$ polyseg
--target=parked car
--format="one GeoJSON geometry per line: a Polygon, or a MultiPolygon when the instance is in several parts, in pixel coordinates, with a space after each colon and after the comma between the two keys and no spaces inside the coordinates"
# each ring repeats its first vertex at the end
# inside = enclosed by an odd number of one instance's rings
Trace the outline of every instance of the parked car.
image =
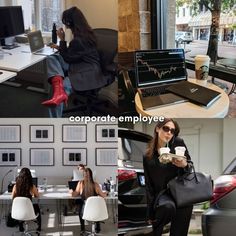
{"type": "Polygon", "coordinates": [[[192,32],[181,31],[177,31],[175,34],[175,41],[179,44],[186,43],[190,44],[189,43],[193,41],[193,37],[192,32]]]}
{"type": "MultiPolygon", "coordinates": [[[[145,180],[143,168],[143,156],[145,152],[147,144],[151,139],[151,136],[143,133],[132,130],[124,129],[119,129],[118,134],[119,137],[118,142],[118,210],[118,234],[121,235],[129,234],[130,235],[143,235],[152,232],[151,225],[147,223],[146,212],[147,208],[146,197],[145,184],[145,180]]],[[[165,232],[167,232],[167,228],[165,228],[165,232]]]]}
{"type": "Polygon", "coordinates": [[[210,208],[202,215],[202,230],[203,236],[223,236],[221,235],[230,236],[235,236],[236,208],[236,157],[228,166],[223,172],[223,174],[217,178],[214,182],[214,189],[213,198],[211,202],[210,208]]]}

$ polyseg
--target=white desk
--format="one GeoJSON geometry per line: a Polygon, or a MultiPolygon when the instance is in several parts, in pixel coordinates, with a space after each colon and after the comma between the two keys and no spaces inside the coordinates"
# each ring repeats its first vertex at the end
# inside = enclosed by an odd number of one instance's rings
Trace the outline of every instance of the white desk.
{"type": "MultiPolygon", "coordinates": [[[[58,224],[62,226],[62,230],[64,226],[63,222],[61,218],[62,206],[62,201],[65,200],[76,199],[80,199],[81,197],[80,196],[76,197],[72,197],[70,193],[69,192],[69,188],[65,185],[54,185],[56,186],[47,187],[46,191],[41,188],[39,188],[39,198],[33,199],[34,201],[40,200],[38,201],[45,200],[52,200],[56,201],[57,214],[58,218],[58,224]]],[[[12,197],[11,193],[6,192],[1,195],[0,196],[0,200],[2,201],[1,210],[1,214],[2,212],[1,219],[5,213],[5,215],[9,208],[9,204],[4,210],[3,202],[11,203],[12,197]]],[[[105,197],[105,200],[111,200],[112,207],[112,211],[114,223],[115,223],[116,219],[116,214],[115,210],[117,203],[117,198],[118,200],[117,194],[105,197]]]]}
{"type": "Polygon", "coordinates": [[[6,52],[11,54],[12,55],[6,54],[1,55],[0,60],[0,69],[16,72],[18,72],[27,68],[43,60],[44,60],[45,56],[41,55],[35,55],[30,52],[30,49],[28,45],[22,45],[19,47],[15,48],[11,50],[3,50],[6,52]]]}
{"type": "MultiPolygon", "coordinates": [[[[227,115],[229,107],[229,98],[227,94],[222,89],[215,85],[210,83],[208,83],[206,88],[212,89],[221,93],[221,97],[214,103],[211,106],[207,108],[194,104],[195,103],[188,102],[177,104],[162,107],[158,108],[154,108],[149,110],[143,110],[142,104],[139,96],[137,92],[135,98],[135,103],[137,112],[144,116],[161,116],[173,118],[223,118],[227,115]]],[[[189,79],[190,82],[196,83],[198,82],[194,79],[189,79]]]]}
{"type": "Polygon", "coordinates": [[[1,74],[0,75],[0,83],[2,83],[11,78],[15,77],[17,74],[14,72],[7,71],[1,70],[0,71],[1,72],[3,73],[1,74]]]}

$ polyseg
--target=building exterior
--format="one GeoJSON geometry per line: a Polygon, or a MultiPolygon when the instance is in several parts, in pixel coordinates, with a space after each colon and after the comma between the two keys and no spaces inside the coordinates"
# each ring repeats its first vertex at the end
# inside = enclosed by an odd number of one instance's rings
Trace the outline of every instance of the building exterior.
{"type": "MultiPolygon", "coordinates": [[[[184,3],[183,7],[179,7],[179,9],[177,9],[176,16],[176,31],[191,31],[193,34],[193,39],[196,40],[208,40],[210,35],[211,17],[212,19],[211,13],[210,11],[205,9],[204,7],[202,8],[200,13],[194,16],[193,17],[193,12],[191,7],[184,3]]],[[[222,13],[220,19],[219,41],[227,41],[230,43],[236,43],[236,29],[233,29],[232,25],[236,25],[236,17],[232,14],[226,14],[222,13]]]]}

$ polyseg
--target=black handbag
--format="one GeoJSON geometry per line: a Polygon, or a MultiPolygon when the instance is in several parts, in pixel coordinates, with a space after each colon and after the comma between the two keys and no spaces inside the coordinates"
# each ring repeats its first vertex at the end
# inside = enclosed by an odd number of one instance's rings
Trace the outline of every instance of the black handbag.
{"type": "Polygon", "coordinates": [[[185,173],[184,175],[180,176],[178,176],[168,182],[168,187],[177,207],[185,207],[193,205],[193,204],[202,202],[207,201],[211,199],[213,194],[213,182],[210,175],[205,174],[200,172],[195,172],[194,165],[193,168],[193,172],[189,173],[185,173]]]}

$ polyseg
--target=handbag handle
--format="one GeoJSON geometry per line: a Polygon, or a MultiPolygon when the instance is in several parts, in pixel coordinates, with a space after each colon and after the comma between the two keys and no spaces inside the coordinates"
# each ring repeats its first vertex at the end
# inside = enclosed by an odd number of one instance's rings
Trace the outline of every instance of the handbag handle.
{"type": "MultiPolygon", "coordinates": [[[[187,162],[191,164],[192,168],[192,172],[194,175],[194,176],[196,183],[199,183],[199,181],[196,174],[194,165],[192,161],[188,160],[187,162]]],[[[186,178],[184,177],[189,175],[189,173],[187,173],[182,176],[177,177],[180,179],[180,180],[186,178]]]]}

